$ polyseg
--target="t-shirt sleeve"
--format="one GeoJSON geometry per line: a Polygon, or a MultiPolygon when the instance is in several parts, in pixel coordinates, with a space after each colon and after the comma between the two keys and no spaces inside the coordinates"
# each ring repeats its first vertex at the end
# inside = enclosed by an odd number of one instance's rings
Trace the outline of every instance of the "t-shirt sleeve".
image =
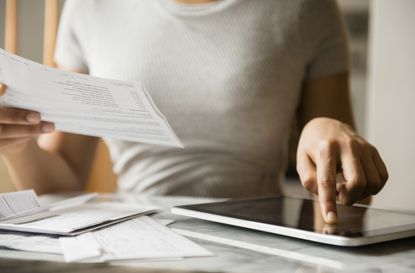
{"type": "Polygon", "coordinates": [[[64,5],[60,20],[56,44],[54,59],[57,64],[67,68],[85,71],[88,71],[88,68],[84,45],[85,43],[85,32],[87,27],[82,20],[82,15],[83,9],[81,0],[67,0],[64,5]]]}
{"type": "Polygon", "coordinates": [[[312,0],[306,2],[303,11],[301,25],[301,34],[307,57],[305,76],[305,80],[309,80],[348,71],[350,70],[350,66],[348,42],[348,37],[345,25],[344,19],[335,0],[312,0]]]}

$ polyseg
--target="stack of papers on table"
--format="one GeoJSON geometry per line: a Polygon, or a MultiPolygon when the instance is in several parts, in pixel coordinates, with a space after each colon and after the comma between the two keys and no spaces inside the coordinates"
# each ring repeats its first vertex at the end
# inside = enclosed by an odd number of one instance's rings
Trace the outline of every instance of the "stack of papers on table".
{"type": "Polygon", "coordinates": [[[72,237],[61,237],[60,240],[65,259],[68,262],[78,261],[91,262],[116,261],[139,260],[170,259],[174,259],[190,257],[194,257],[213,256],[210,252],[182,236],[174,232],[169,228],[149,217],[143,216],[106,228],[72,237]]]}
{"type": "Polygon", "coordinates": [[[58,235],[75,235],[132,218],[137,216],[156,212],[157,208],[153,207],[132,205],[120,203],[84,203],[95,195],[90,195],[77,197],[43,207],[38,204],[37,197],[33,191],[23,191],[12,193],[0,194],[0,213],[3,217],[0,220],[0,229],[4,230],[58,235]],[[82,200],[82,204],[78,203],[82,200]]]}
{"type": "Polygon", "coordinates": [[[84,203],[97,195],[95,194],[84,195],[40,207],[36,194],[32,191],[23,191],[21,192],[0,194],[0,229],[7,229],[7,231],[0,231],[0,246],[10,249],[51,254],[62,255],[64,260],[68,262],[98,262],[143,260],[178,259],[192,257],[213,256],[210,252],[166,227],[172,221],[158,220],[142,215],[156,211],[155,207],[143,206],[120,203],[84,203]]]}
{"type": "Polygon", "coordinates": [[[99,194],[95,193],[92,193],[80,195],[57,202],[50,203],[41,207],[38,198],[36,194],[33,190],[25,190],[23,191],[4,193],[0,194],[0,222],[27,216],[33,215],[44,212],[54,210],[72,207],[83,204],[89,201],[94,198],[99,194]]]}
{"type": "Polygon", "coordinates": [[[14,232],[4,231],[0,231],[0,246],[7,249],[24,251],[29,252],[34,252],[50,254],[62,255],[62,252],[58,237],[59,236],[28,233],[14,232]]]}

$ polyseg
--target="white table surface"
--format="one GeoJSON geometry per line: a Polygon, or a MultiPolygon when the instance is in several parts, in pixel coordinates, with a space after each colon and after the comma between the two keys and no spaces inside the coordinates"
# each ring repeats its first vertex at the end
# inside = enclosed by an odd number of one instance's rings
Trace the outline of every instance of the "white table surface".
{"type": "MultiPolygon", "coordinates": [[[[272,255],[260,250],[255,251],[238,247],[196,239],[191,239],[216,255],[212,257],[186,259],[174,261],[144,262],[135,262],[123,263],[116,266],[99,264],[91,265],[69,264],[62,263],[62,256],[15,251],[0,249],[0,272],[57,272],[61,270],[65,272],[102,272],[166,272],[170,270],[177,272],[226,272],[245,273],[249,272],[314,273],[347,272],[372,273],[376,272],[383,273],[391,272],[396,273],[415,272],[415,237],[363,247],[348,249],[320,244],[275,235],[262,234],[252,231],[186,218],[169,213],[170,206],[211,201],[209,199],[174,197],[138,197],[131,195],[106,195],[101,198],[132,203],[156,205],[163,208],[164,212],[155,216],[157,217],[177,220],[169,227],[178,228],[191,224],[195,228],[208,231],[233,232],[242,239],[249,235],[251,240],[258,237],[258,245],[263,239],[276,240],[275,248],[280,255],[272,255]]],[[[43,196],[41,201],[46,202],[61,196],[43,196]]]]}

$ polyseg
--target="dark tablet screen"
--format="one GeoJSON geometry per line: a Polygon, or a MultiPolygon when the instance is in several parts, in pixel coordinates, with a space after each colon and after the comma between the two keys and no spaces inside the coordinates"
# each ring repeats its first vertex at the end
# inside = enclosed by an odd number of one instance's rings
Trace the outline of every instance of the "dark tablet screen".
{"type": "Polygon", "coordinates": [[[329,225],[325,224],[321,216],[317,201],[287,197],[273,197],[258,199],[238,200],[196,205],[182,206],[181,208],[217,215],[274,225],[287,227],[328,234],[338,235],[348,237],[354,237],[371,236],[386,233],[390,233],[415,228],[415,215],[411,214],[353,206],[337,205],[339,222],[335,225],[329,225]]]}

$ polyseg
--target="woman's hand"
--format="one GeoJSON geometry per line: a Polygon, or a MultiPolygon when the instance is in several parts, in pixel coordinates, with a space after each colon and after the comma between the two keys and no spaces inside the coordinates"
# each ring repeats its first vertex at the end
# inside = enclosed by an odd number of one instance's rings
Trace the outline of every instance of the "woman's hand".
{"type": "Polygon", "coordinates": [[[315,118],[306,124],[302,132],[299,143],[297,154],[297,170],[304,188],[318,196],[322,214],[327,223],[337,223],[336,199],[342,204],[349,205],[368,196],[376,194],[382,189],[388,178],[388,173],[386,167],[377,150],[350,127],[346,124],[336,120],[328,118],[315,118]]]}
{"type": "MultiPolygon", "coordinates": [[[[0,154],[3,154],[15,151],[21,147],[36,136],[43,133],[51,133],[54,129],[54,125],[51,123],[41,121],[41,117],[39,113],[33,111],[1,107],[0,108],[0,154]]],[[[3,96],[6,92],[6,86],[0,83],[0,96],[3,96]]]]}

